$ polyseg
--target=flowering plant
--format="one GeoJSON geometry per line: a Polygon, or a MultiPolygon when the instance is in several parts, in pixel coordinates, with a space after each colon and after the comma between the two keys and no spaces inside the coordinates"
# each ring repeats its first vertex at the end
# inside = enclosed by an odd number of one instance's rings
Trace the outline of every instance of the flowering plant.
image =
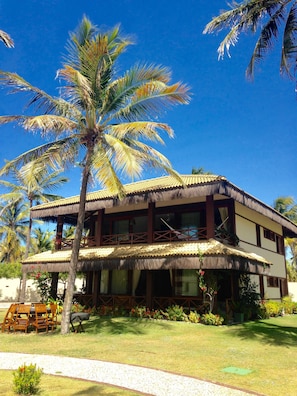
{"type": "Polygon", "coordinates": [[[216,277],[212,276],[211,274],[207,274],[207,281],[205,278],[205,273],[206,272],[201,269],[197,272],[198,278],[198,284],[200,289],[202,290],[204,298],[207,297],[209,301],[208,300],[209,306],[209,312],[211,313],[213,309],[214,303],[214,299],[217,292],[218,287],[217,286],[217,282],[216,277]]]}
{"type": "Polygon", "coordinates": [[[33,274],[34,279],[33,282],[36,286],[37,290],[40,295],[42,303],[43,302],[47,302],[50,296],[51,283],[51,279],[48,273],[46,272],[37,272],[33,274]]]}
{"type": "Polygon", "coordinates": [[[24,364],[17,369],[13,374],[14,392],[20,395],[34,395],[38,394],[40,390],[39,385],[42,373],[42,369],[37,368],[35,364],[30,364],[28,365],[24,364]]]}

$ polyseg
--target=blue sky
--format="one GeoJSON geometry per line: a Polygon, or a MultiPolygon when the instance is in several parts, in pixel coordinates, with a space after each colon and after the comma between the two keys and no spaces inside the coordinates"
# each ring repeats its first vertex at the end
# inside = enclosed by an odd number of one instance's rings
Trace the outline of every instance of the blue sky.
{"type": "MultiPolygon", "coordinates": [[[[15,41],[15,49],[8,49],[0,44],[0,69],[18,73],[34,85],[54,95],[58,95],[58,82],[55,78],[56,72],[60,67],[69,33],[75,29],[85,13],[99,27],[108,28],[120,23],[124,33],[132,36],[136,44],[130,47],[118,66],[123,72],[130,66],[139,61],[165,65],[171,68],[173,81],[182,81],[190,86],[193,96],[189,105],[176,107],[161,118],[175,130],[175,139],[166,139],[166,147],[158,147],[170,160],[174,168],[182,174],[190,173],[193,167],[201,167],[216,174],[224,175],[229,181],[268,204],[272,204],[276,197],[289,195],[297,199],[296,173],[297,121],[297,103],[294,83],[279,75],[278,57],[280,53],[276,50],[265,62],[259,65],[253,83],[245,80],[245,70],[256,38],[246,35],[242,36],[237,46],[231,49],[231,59],[227,58],[218,62],[216,50],[223,35],[203,35],[202,31],[211,18],[227,7],[225,0],[210,1],[206,0],[111,0],[107,1],[53,0],[1,0],[0,5],[0,28],[8,32],[15,41]]],[[[1,127],[0,167],[5,161],[41,143],[39,138],[11,125],[1,127]]],[[[18,95],[6,95],[6,90],[0,90],[0,115],[22,113],[26,102],[18,95]]],[[[80,176],[77,169],[69,174],[70,182],[61,192],[64,196],[79,194],[80,176]]],[[[143,177],[156,177],[156,173],[146,172],[143,177]]]]}

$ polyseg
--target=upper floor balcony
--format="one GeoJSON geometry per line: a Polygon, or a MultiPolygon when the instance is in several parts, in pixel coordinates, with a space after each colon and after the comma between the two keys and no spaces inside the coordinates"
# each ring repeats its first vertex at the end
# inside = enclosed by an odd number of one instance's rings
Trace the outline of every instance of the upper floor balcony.
{"type": "MultiPolygon", "coordinates": [[[[81,241],[81,248],[123,245],[128,245],[169,242],[176,242],[180,241],[185,242],[191,242],[201,240],[208,240],[207,227],[202,227],[198,228],[194,227],[184,227],[181,229],[171,229],[154,231],[151,239],[148,232],[133,232],[102,235],[99,243],[95,236],[84,236],[81,241]]],[[[232,245],[237,245],[238,243],[236,236],[223,229],[215,229],[214,237],[222,242],[232,245]]],[[[73,238],[63,238],[61,239],[56,239],[55,244],[57,249],[71,249],[73,245],[73,238]]]]}

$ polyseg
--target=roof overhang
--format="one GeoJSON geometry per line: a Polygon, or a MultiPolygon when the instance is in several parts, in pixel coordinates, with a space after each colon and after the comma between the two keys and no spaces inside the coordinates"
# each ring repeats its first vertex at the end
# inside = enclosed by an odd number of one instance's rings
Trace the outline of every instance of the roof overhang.
{"type": "MultiPolygon", "coordinates": [[[[144,270],[177,269],[198,269],[201,267],[205,269],[223,269],[244,271],[250,273],[263,274],[268,272],[270,267],[271,263],[261,256],[247,252],[242,249],[223,244],[213,239],[208,241],[194,242],[178,242],[146,245],[116,246],[80,249],[78,271],[94,271],[106,269],[129,270],[133,269],[144,270]]],[[[61,250],[53,252],[49,251],[32,256],[23,261],[23,271],[28,273],[37,271],[58,272],[68,272],[71,254],[71,250],[61,250]]]]}
{"type": "MultiPolygon", "coordinates": [[[[124,186],[127,195],[121,200],[115,196],[110,194],[105,190],[101,190],[87,194],[86,207],[85,205],[86,212],[94,212],[100,209],[105,209],[115,207],[120,207],[147,202],[172,201],[183,198],[188,198],[205,197],[209,195],[232,198],[237,202],[267,217],[281,225],[284,230],[284,236],[291,237],[297,237],[297,225],[292,222],[271,207],[252,196],[231,183],[223,176],[209,175],[183,175],[184,186],[171,176],[167,176],[128,184],[124,186]]],[[[65,216],[65,222],[67,219],[75,224],[79,206],[79,196],[75,196],[35,206],[31,210],[31,217],[54,221],[60,215],[65,216]]]]}

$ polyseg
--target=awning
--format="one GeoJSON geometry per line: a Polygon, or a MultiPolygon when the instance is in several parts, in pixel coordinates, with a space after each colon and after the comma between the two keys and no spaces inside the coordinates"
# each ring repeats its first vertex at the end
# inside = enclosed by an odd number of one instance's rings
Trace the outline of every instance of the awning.
{"type": "MultiPolygon", "coordinates": [[[[257,254],[247,252],[242,249],[228,245],[226,245],[216,240],[212,239],[207,241],[166,243],[138,245],[127,245],[85,248],[80,250],[79,258],[78,271],[93,271],[105,269],[128,269],[149,270],[172,269],[195,269],[199,268],[212,269],[232,269],[259,274],[266,273],[272,263],[257,254]]],[[[51,272],[67,272],[71,255],[71,250],[59,250],[57,251],[48,251],[27,258],[23,263],[23,271],[28,272],[42,271],[51,272]]]]}

